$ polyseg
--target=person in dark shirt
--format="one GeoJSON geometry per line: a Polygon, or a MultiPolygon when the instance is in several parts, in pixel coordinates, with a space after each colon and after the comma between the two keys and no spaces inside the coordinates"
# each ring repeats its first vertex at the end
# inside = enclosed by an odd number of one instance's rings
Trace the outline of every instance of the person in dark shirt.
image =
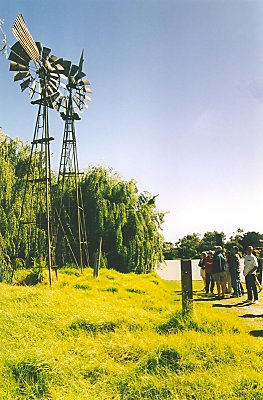
{"type": "Polygon", "coordinates": [[[212,294],[214,290],[214,282],[212,274],[213,270],[213,251],[211,250],[207,252],[209,253],[208,254],[205,260],[205,264],[206,282],[206,294],[209,294],[209,289],[212,294]]]}
{"type": "Polygon", "coordinates": [[[225,282],[226,278],[225,274],[226,268],[226,260],[222,253],[223,250],[221,246],[215,246],[213,260],[213,278],[216,283],[217,289],[218,298],[224,298],[225,292],[225,282]]]}
{"type": "Polygon", "coordinates": [[[205,291],[206,285],[206,279],[205,266],[205,262],[207,255],[207,253],[206,252],[202,252],[201,255],[201,257],[199,261],[198,265],[200,268],[200,275],[202,278],[204,284],[204,288],[201,290],[205,291]]]}
{"type": "Polygon", "coordinates": [[[231,252],[228,259],[229,269],[231,276],[231,282],[234,292],[232,296],[233,297],[241,297],[242,295],[242,291],[240,279],[240,257],[238,252],[239,250],[237,246],[234,246],[231,250],[231,252]]]}

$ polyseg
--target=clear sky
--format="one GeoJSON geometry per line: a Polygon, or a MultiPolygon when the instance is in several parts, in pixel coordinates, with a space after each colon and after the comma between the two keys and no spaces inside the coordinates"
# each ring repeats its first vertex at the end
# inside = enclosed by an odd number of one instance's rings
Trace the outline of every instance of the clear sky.
{"type": "MultiPolygon", "coordinates": [[[[10,30],[18,13],[22,13],[29,29],[35,39],[52,48],[54,54],[77,63],[83,47],[85,60],[84,69],[91,84],[93,101],[77,123],[78,154],[81,168],[98,164],[113,168],[126,180],[133,178],[137,181],[139,189],[157,194],[157,208],[167,213],[163,233],[167,240],[174,242],[187,233],[203,233],[209,230],[223,230],[228,236],[239,228],[263,232],[263,0],[55,0],[0,0],[0,18],[5,19],[5,30],[11,45],[16,41],[10,30]]],[[[21,93],[19,84],[13,80],[7,61],[1,56],[0,63],[0,124],[7,135],[31,141],[37,109],[31,105],[27,93],[21,93]]],[[[63,123],[52,109],[49,117],[51,134],[56,140],[52,142],[53,168],[57,169],[63,129],[63,123]]]]}

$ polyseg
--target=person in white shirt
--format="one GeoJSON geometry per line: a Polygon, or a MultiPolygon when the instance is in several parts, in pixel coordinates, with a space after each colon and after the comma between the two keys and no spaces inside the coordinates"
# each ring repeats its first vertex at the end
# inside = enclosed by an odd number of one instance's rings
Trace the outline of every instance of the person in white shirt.
{"type": "Polygon", "coordinates": [[[244,260],[244,269],[243,273],[245,278],[246,285],[248,298],[246,301],[248,303],[258,303],[258,294],[256,284],[256,271],[258,267],[258,265],[257,258],[252,254],[253,250],[253,246],[248,246],[247,253],[244,260]],[[254,299],[253,301],[253,297],[254,295],[254,299]]]}

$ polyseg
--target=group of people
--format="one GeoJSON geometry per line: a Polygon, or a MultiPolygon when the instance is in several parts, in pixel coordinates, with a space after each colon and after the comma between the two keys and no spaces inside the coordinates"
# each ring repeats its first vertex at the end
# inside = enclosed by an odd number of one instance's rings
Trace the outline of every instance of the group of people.
{"type": "MultiPolygon", "coordinates": [[[[219,299],[224,298],[226,293],[231,294],[231,297],[242,297],[245,293],[240,277],[241,268],[239,250],[235,245],[231,250],[232,251],[224,252],[222,246],[215,246],[214,251],[202,252],[198,266],[200,267],[200,274],[204,282],[204,290],[206,294],[213,293],[216,284],[217,296],[219,299]]],[[[257,256],[256,250],[252,246],[248,246],[246,255],[244,259],[244,265],[243,274],[245,278],[247,297],[246,303],[258,303],[258,294],[262,289],[261,285],[262,281],[262,267],[261,260],[257,256]]]]}

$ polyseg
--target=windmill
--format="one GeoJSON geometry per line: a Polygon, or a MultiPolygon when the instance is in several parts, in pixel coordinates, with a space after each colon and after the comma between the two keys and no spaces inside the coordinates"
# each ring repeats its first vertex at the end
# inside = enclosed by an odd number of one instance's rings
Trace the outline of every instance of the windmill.
{"type": "Polygon", "coordinates": [[[88,95],[92,91],[87,87],[91,84],[88,80],[84,80],[85,74],[82,70],[84,59],[82,50],[79,65],[74,65],[69,61],[63,60],[62,65],[64,69],[64,75],[66,79],[66,84],[61,83],[66,92],[58,98],[54,106],[58,111],[62,110],[60,114],[64,122],[64,130],[60,162],[58,175],[56,196],[57,200],[56,215],[55,214],[57,228],[54,237],[54,248],[58,240],[58,235],[62,232],[74,263],[79,266],[82,272],[83,266],[88,264],[89,260],[86,228],[82,194],[80,182],[80,176],[77,152],[75,124],[75,120],[80,120],[79,112],[82,112],[83,108],[88,108],[86,101],[92,101],[88,95]],[[74,194],[75,199],[73,202],[75,206],[73,210],[69,201],[67,203],[62,199],[63,193],[70,191],[74,194]]]}
{"type": "Polygon", "coordinates": [[[27,248],[25,251],[28,259],[33,258],[38,254],[39,248],[46,248],[42,256],[47,262],[49,273],[49,278],[50,286],[52,283],[52,267],[54,264],[54,249],[51,244],[53,228],[52,224],[51,175],[50,143],[53,139],[49,133],[48,109],[53,107],[55,102],[60,95],[58,90],[63,69],[61,64],[63,60],[51,54],[51,49],[42,46],[41,42],[35,42],[29,31],[21,14],[19,14],[13,26],[12,31],[18,41],[11,47],[11,51],[9,56],[10,64],[10,71],[14,71],[14,81],[21,81],[20,86],[22,91],[28,89],[32,104],[38,105],[38,109],[31,149],[26,182],[22,203],[19,228],[18,233],[18,238],[22,235],[26,235],[27,239],[27,248]]]}

